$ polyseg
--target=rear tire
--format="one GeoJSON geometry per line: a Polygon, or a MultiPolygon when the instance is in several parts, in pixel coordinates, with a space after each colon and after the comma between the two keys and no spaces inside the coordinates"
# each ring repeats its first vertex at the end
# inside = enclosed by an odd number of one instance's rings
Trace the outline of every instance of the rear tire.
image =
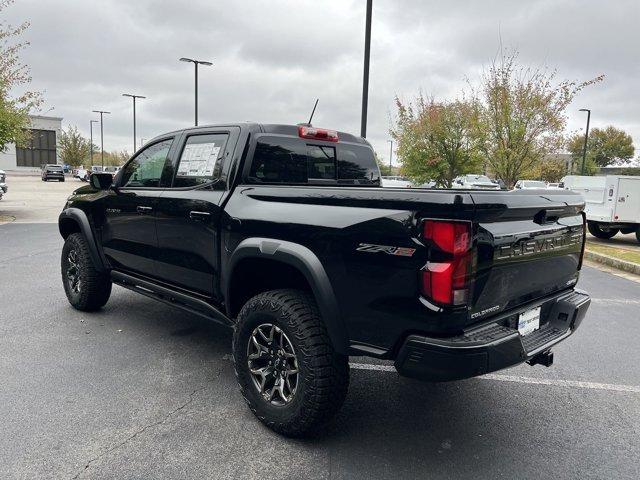
{"type": "Polygon", "coordinates": [[[616,235],[620,230],[616,228],[610,228],[604,227],[600,224],[596,222],[588,222],[588,229],[591,234],[595,237],[601,239],[609,239],[616,235]]]}
{"type": "Polygon", "coordinates": [[[342,405],[347,394],[349,379],[348,358],[335,352],[313,297],[305,292],[294,290],[274,290],[262,293],[250,299],[241,310],[234,329],[233,352],[235,371],[242,395],[256,417],[269,428],[284,436],[299,437],[311,433],[331,419],[342,405]]]}
{"type": "Polygon", "coordinates": [[[108,273],[98,271],[91,258],[88,242],[82,233],[73,233],[67,237],[63,247],[61,261],[61,272],[64,289],[70,304],[79,311],[96,311],[106,304],[110,296],[112,284],[108,273]]]}

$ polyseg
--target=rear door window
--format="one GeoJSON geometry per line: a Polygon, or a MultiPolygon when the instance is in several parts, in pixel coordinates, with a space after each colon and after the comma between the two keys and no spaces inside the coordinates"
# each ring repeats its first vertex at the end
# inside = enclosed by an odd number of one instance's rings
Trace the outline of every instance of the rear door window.
{"type": "Polygon", "coordinates": [[[173,187],[179,188],[196,186],[212,182],[220,178],[222,167],[222,160],[224,157],[226,144],[228,139],[228,134],[224,133],[192,135],[187,138],[178,163],[177,172],[173,183],[173,187]]]}

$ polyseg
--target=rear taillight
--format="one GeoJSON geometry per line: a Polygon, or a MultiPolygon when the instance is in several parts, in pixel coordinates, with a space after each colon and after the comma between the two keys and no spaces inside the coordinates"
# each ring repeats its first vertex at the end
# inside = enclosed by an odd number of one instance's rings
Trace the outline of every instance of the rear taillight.
{"type": "Polygon", "coordinates": [[[466,304],[468,300],[473,259],[471,223],[467,222],[432,220],[425,220],[423,224],[423,238],[430,248],[430,259],[421,271],[421,293],[427,298],[439,304],[456,306],[466,304]]]}
{"type": "Polygon", "coordinates": [[[307,126],[299,126],[298,129],[299,136],[302,138],[320,140],[328,141],[333,142],[338,142],[339,140],[337,131],[318,128],[307,126]]]}

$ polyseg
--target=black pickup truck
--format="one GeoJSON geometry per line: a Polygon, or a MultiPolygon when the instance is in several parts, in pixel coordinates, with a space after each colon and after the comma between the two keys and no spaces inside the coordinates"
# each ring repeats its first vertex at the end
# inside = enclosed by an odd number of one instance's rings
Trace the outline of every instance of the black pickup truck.
{"type": "Polygon", "coordinates": [[[399,374],[429,381],[448,381],[476,376],[524,362],[551,365],[551,347],[571,335],[583,320],[591,298],[576,288],[583,257],[585,221],[581,196],[562,190],[496,192],[491,191],[382,188],[373,150],[366,140],[345,133],[311,127],[247,123],[192,128],[161,135],[137,152],[112,180],[111,174],[93,174],[89,184],[73,192],[59,218],[59,230],[65,241],[61,259],[62,279],[69,302],[78,310],[91,311],[106,305],[113,283],[233,328],[233,357],[240,390],[254,414],[274,431],[294,437],[317,428],[339,409],[347,393],[350,355],[393,360],[399,374]]]}

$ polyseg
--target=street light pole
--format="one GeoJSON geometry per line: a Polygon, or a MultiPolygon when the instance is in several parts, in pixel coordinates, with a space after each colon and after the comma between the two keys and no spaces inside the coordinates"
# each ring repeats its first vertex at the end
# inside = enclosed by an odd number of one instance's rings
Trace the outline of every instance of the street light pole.
{"type": "Polygon", "coordinates": [[[581,170],[581,175],[584,175],[585,171],[586,155],[589,130],[590,118],[591,110],[589,109],[580,109],[579,111],[587,112],[587,121],[585,134],[583,150],[583,154],[581,170]]]}
{"type": "Polygon", "coordinates": [[[143,99],[147,98],[145,96],[130,94],[124,93],[126,94],[122,94],[123,96],[132,98],[133,102],[133,142],[134,146],[133,153],[135,153],[137,149],[136,144],[136,99],[143,99]]]}
{"type": "Polygon", "coordinates": [[[94,163],[93,162],[93,135],[92,128],[94,123],[97,123],[97,120],[90,120],[90,164],[94,163]]]}
{"type": "Polygon", "coordinates": [[[190,62],[194,64],[195,82],[195,126],[199,125],[198,124],[198,65],[212,66],[214,64],[211,62],[192,59],[190,58],[183,57],[178,60],[185,62],[190,62]]]}
{"type": "Polygon", "coordinates": [[[102,170],[104,170],[104,153],[103,132],[103,114],[109,114],[112,112],[105,111],[95,110],[92,112],[101,114],[100,115],[100,120],[101,142],[101,160],[102,170]]]}
{"type": "Polygon", "coordinates": [[[393,140],[388,140],[388,141],[390,144],[390,155],[389,160],[390,172],[390,176],[391,174],[392,162],[393,144],[393,140]]]}
{"type": "Polygon", "coordinates": [[[361,125],[361,137],[366,138],[367,122],[368,98],[369,75],[370,53],[371,31],[372,7],[372,0],[367,0],[366,15],[365,40],[364,57],[363,85],[362,98],[361,125]]]}

